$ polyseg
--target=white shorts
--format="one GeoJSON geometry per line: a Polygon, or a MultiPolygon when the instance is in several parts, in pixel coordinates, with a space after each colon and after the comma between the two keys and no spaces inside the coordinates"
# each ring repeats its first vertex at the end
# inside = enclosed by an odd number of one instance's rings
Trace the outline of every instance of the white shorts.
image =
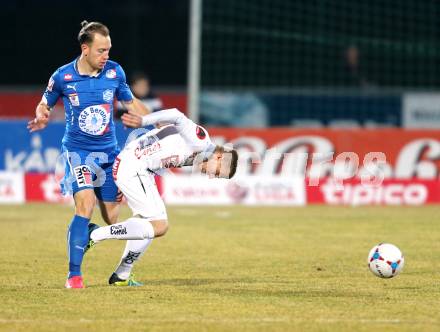
{"type": "Polygon", "coordinates": [[[133,212],[133,216],[139,215],[145,218],[149,221],[154,220],[167,220],[167,215],[164,203],[159,193],[154,177],[154,175],[146,171],[140,172],[136,162],[134,162],[128,158],[124,158],[124,154],[122,152],[116,159],[113,168],[113,175],[115,182],[124,195],[130,208],[133,212]]]}

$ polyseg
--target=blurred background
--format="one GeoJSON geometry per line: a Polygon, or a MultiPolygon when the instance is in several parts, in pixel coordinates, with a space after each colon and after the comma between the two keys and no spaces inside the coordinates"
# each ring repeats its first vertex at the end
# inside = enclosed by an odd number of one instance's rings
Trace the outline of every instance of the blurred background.
{"type": "MultiPolygon", "coordinates": [[[[33,117],[35,108],[50,76],[58,67],[73,60],[80,53],[76,38],[82,20],[101,21],[109,27],[113,45],[110,57],[121,64],[136,95],[155,110],[176,106],[194,120],[208,127],[214,139],[219,143],[232,142],[241,152],[239,172],[233,181],[206,184],[204,180],[193,181],[189,189],[184,170],[173,182],[163,178],[162,190],[168,203],[185,204],[267,204],[300,205],[315,203],[358,205],[369,204],[423,204],[440,202],[438,171],[440,155],[440,95],[438,91],[440,80],[440,2],[433,0],[368,1],[330,0],[305,1],[269,0],[175,0],[77,1],[73,3],[44,0],[40,1],[9,1],[3,4],[0,16],[4,39],[0,46],[4,64],[0,78],[0,170],[0,202],[63,201],[52,178],[64,128],[62,107],[57,107],[47,130],[29,135],[24,124],[33,117]],[[367,188],[359,184],[371,161],[364,159],[369,152],[383,152],[387,162],[379,168],[386,179],[380,188],[367,188]],[[310,186],[308,180],[313,169],[312,153],[332,154],[331,163],[318,172],[323,179],[318,186],[310,186]],[[346,181],[342,190],[337,190],[326,180],[336,175],[346,181]],[[343,152],[355,152],[359,160],[336,159],[343,152]]],[[[122,146],[128,132],[119,125],[118,137],[122,146]]]]}

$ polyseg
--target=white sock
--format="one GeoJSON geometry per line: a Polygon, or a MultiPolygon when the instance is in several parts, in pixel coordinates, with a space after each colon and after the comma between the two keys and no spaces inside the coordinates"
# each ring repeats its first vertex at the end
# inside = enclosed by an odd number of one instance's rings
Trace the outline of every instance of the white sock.
{"type": "Polygon", "coordinates": [[[119,278],[126,280],[128,279],[130,275],[135,262],[139,260],[143,255],[151,243],[153,239],[148,238],[143,240],[128,240],[119,265],[115,271],[119,278]]]}
{"type": "Polygon", "coordinates": [[[95,230],[91,234],[91,239],[96,243],[103,240],[108,239],[129,240],[133,240],[154,239],[154,230],[152,224],[144,219],[140,218],[132,217],[123,222],[112,225],[101,227],[95,230]]]}

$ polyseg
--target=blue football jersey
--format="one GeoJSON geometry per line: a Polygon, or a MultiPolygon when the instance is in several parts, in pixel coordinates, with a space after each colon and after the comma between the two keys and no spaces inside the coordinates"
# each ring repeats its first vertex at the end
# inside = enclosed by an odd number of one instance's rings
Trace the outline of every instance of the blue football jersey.
{"type": "Polygon", "coordinates": [[[102,151],[117,147],[113,117],[114,98],[120,101],[131,101],[133,96],[126,82],[126,77],[122,68],[118,63],[108,60],[102,71],[96,76],[80,75],[77,69],[77,59],[57,69],[51,77],[44,93],[43,98],[49,107],[53,107],[59,98],[63,99],[65,112],[66,128],[62,143],[69,150],[78,149],[92,151],[102,151]]]}

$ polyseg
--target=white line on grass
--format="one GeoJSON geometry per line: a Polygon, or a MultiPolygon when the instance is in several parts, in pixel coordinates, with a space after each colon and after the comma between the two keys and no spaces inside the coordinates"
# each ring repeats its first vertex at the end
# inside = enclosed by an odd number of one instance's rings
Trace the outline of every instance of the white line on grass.
{"type": "MultiPolygon", "coordinates": [[[[137,319],[113,319],[112,322],[137,323],[141,322],[150,323],[201,323],[275,323],[348,323],[379,324],[409,324],[413,325],[428,324],[437,325],[440,323],[435,320],[428,320],[424,321],[412,320],[386,319],[312,319],[290,318],[289,317],[283,318],[264,317],[260,318],[244,318],[230,319],[220,318],[222,319],[210,318],[195,317],[193,318],[164,319],[135,318],[137,319]]],[[[35,319],[0,319],[0,324],[11,323],[55,323],[63,324],[82,323],[87,323],[109,322],[104,319],[88,319],[82,318],[78,320],[57,320],[49,319],[45,320],[35,319]]]]}

